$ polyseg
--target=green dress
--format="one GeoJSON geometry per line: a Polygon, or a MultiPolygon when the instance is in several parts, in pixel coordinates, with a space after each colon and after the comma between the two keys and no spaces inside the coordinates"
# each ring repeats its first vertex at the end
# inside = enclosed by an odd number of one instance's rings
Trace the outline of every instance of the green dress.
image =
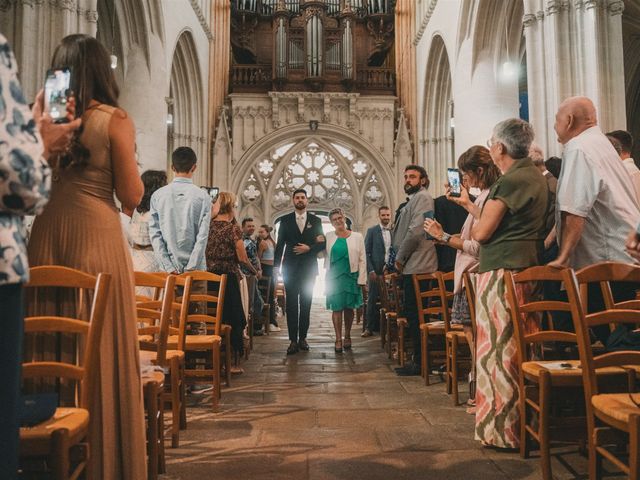
{"type": "Polygon", "coordinates": [[[333,311],[338,311],[346,309],[354,309],[360,307],[363,303],[363,299],[361,287],[357,284],[358,272],[351,272],[346,238],[338,237],[330,252],[330,265],[326,275],[326,309],[333,311]]]}

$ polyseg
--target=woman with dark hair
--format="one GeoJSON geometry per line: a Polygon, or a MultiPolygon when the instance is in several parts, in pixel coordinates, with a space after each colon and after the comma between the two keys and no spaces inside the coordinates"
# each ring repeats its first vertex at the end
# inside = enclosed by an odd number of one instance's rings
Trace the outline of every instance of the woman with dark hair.
{"type": "MultiPolygon", "coordinates": [[[[467,184],[472,188],[477,188],[482,191],[473,202],[470,198],[467,189],[462,185],[460,197],[451,196],[449,185],[446,190],[447,199],[462,207],[469,213],[459,236],[454,236],[444,232],[443,228],[436,220],[426,219],[424,223],[424,230],[440,243],[457,250],[454,272],[454,295],[452,309],[451,323],[462,325],[472,356],[475,357],[475,351],[470,309],[464,289],[462,280],[464,272],[478,272],[480,244],[471,238],[471,230],[479,219],[482,208],[492,186],[501,175],[499,170],[493,162],[488,149],[482,146],[473,146],[463,153],[458,160],[458,167],[463,178],[463,184],[467,184]]],[[[470,374],[470,398],[469,405],[473,407],[475,403],[475,376],[474,368],[470,374]]],[[[472,407],[468,413],[475,412],[472,407]]]]}
{"type": "MultiPolygon", "coordinates": [[[[72,72],[72,89],[76,95],[76,114],[82,118],[83,127],[67,153],[50,158],[53,174],[51,199],[43,214],[35,220],[29,245],[29,255],[33,265],[61,265],[81,270],[95,275],[101,272],[111,273],[112,278],[100,348],[100,363],[96,390],[90,393],[89,407],[90,411],[89,439],[91,447],[88,477],[93,479],[116,480],[138,480],[146,477],[146,453],[141,381],[136,322],[133,269],[114,199],[114,192],[124,209],[132,210],[138,206],[143,194],[143,185],[139,175],[135,157],[135,130],[131,118],[118,105],[119,90],[112,71],[108,52],[94,37],[81,34],[66,36],[54,51],[51,68],[69,67],[72,72]]],[[[79,311],[75,299],[60,292],[51,292],[30,305],[31,310],[46,311],[54,314],[73,315],[86,318],[87,312],[79,311]]],[[[44,345],[44,358],[51,358],[55,355],[73,355],[76,349],[71,342],[64,342],[63,351],[47,339],[44,345]]]]}
{"type": "Polygon", "coordinates": [[[134,209],[129,224],[129,237],[131,244],[131,251],[134,271],[151,272],[156,272],[162,270],[155,257],[149,234],[150,206],[150,200],[153,193],[160,188],[167,185],[167,176],[166,172],[158,170],[147,170],[140,176],[144,185],[144,193],[141,201],[137,208],[134,209]]]}
{"type": "Polygon", "coordinates": [[[275,300],[275,287],[278,279],[273,276],[274,271],[273,266],[275,255],[275,250],[276,244],[271,234],[274,228],[263,223],[258,230],[258,257],[261,264],[263,275],[271,278],[271,283],[269,288],[268,297],[271,306],[270,311],[270,329],[273,331],[281,331],[276,321],[275,300]]]}

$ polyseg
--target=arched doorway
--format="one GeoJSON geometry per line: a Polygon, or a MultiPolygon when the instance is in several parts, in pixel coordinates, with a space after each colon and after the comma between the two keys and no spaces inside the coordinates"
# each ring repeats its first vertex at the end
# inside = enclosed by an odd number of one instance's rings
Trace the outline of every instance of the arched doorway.
{"type": "Polygon", "coordinates": [[[195,182],[205,185],[210,183],[210,178],[205,125],[204,97],[201,78],[200,65],[195,44],[191,32],[187,30],[180,35],[175,49],[171,68],[169,96],[167,100],[167,166],[170,167],[170,156],[172,151],[179,146],[188,146],[194,150],[199,160],[199,168],[196,172],[195,182]]]}

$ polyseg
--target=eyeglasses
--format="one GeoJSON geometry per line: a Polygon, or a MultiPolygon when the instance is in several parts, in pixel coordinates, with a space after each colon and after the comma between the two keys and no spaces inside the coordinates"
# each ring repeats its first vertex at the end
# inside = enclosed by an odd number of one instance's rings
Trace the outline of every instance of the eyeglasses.
{"type": "Polygon", "coordinates": [[[491,148],[493,145],[492,139],[491,138],[487,140],[486,143],[487,148],[491,149],[491,148]]]}

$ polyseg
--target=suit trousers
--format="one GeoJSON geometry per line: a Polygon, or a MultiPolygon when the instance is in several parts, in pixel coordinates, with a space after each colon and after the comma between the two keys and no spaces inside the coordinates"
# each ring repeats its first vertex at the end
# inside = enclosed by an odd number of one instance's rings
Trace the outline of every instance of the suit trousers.
{"type": "Polygon", "coordinates": [[[310,312],[315,281],[315,275],[307,272],[292,272],[289,274],[285,274],[284,282],[286,298],[286,311],[289,340],[293,342],[300,340],[306,339],[310,323],[310,312]]]}
{"type": "Polygon", "coordinates": [[[369,278],[368,283],[368,292],[366,316],[366,323],[365,328],[370,331],[380,331],[380,312],[376,305],[379,299],[379,285],[377,280],[373,281],[369,278]]]}
{"type": "Polygon", "coordinates": [[[419,320],[418,310],[416,298],[417,298],[413,282],[413,278],[411,274],[403,274],[403,281],[404,303],[403,302],[404,315],[407,319],[408,325],[408,333],[413,345],[413,360],[416,365],[421,365],[421,352],[419,320]]]}
{"type": "Polygon", "coordinates": [[[3,411],[0,417],[0,478],[8,480],[18,479],[19,431],[21,403],[20,387],[23,337],[24,327],[23,294],[22,284],[0,285],[0,311],[2,311],[2,324],[3,332],[0,336],[0,377],[4,383],[0,391],[0,403],[3,411]]]}

